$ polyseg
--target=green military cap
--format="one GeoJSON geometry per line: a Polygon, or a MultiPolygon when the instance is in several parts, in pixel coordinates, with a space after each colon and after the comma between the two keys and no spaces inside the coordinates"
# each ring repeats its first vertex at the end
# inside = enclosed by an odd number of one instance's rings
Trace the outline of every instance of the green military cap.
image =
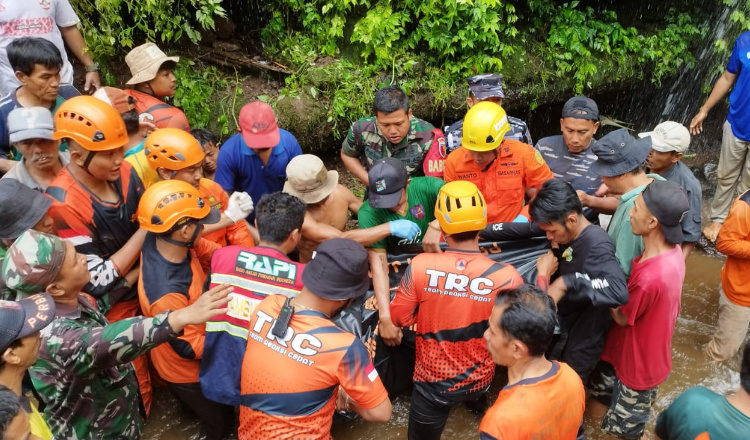
{"type": "Polygon", "coordinates": [[[22,234],[8,250],[2,266],[2,276],[8,288],[22,293],[31,294],[42,292],[51,283],[57,278],[64,262],[66,249],[63,241],[59,237],[32,230],[28,230],[22,234]]]}

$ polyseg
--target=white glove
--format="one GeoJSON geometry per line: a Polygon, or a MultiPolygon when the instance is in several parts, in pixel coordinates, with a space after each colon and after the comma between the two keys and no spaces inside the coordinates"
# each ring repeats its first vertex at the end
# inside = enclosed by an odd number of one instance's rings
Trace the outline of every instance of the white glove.
{"type": "Polygon", "coordinates": [[[228,205],[224,213],[229,219],[236,223],[238,221],[244,219],[253,211],[254,207],[251,197],[245,192],[235,192],[230,196],[228,205]]]}

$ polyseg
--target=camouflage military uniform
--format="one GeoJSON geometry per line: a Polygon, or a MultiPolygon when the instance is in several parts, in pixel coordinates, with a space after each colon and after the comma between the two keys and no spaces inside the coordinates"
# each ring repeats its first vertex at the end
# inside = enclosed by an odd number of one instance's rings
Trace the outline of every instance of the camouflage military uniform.
{"type": "MultiPolygon", "coordinates": [[[[34,386],[45,405],[47,423],[57,439],[139,439],[143,424],[137,378],[130,362],[153,347],[177,336],[167,321],[169,311],[150,318],[138,317],[123,320],[110,324],[83,294],[78,294],[76,306],[56,302],[55,320],[40,333],[41,339],[37,362],[29,370],[34,386]]],[[[37,293],[56,280],[65,263],[66,249],[62,240],[58,237],[30,230],[23,233],[8,250],[2,266],[2,276],[8,288],[26,295],[37,293]]]]}
{"type": "Polygon", "coordinates": [[[37,363],[29,370],[35,388],[46,405],[44,412],[50,427],[56,438],[75,439],[139,439],[143,425],[137,379],[130,361],[152,348],[177,336],[167,322],[168,312],[149,318],[137,317],[110,323],[80,294],[77,308],[57,303],[57,319],[41,333],[41,343],[37,363]]]}
{"type": "Polygon", "coordinates": [[[379,130],[375,117],[361,118],[353,124],[349,131],[347,136],[342,145],[342,152],[348,156],[360,158],[364,152],[366,163],[365,167],[369,170],[375,160],[385,157],[394,157],[402,161],[407,169],[407,173],[411,177],[424,175],[423,162],[426,154],[432,145],[435,127],[423,120],[414,117],[410,118],[410,128],[404,139],[397,145],[391,144],[379,130]]]}
{"type": "MultiPolygon", "coordinates": [[[[533,145],[531,136],[527,125],[524,121],[514,117],[508,116],[508,121],[511,128],[504,137],[504,139],[512,139],[531,145],[533,145]]],[[[463,124],[463,120],[460,120],[446,127],[444,131],[446,139],[448,152],[452,152],[461,146],[461,141],[463,124]]]]}

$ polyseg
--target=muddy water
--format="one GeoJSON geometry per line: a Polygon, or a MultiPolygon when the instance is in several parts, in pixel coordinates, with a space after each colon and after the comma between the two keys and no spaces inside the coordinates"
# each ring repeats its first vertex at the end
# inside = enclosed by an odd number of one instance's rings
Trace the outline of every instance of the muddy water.
{"type": "MultiPolygon", "coordinates": [[[[682,306],[673,341],[673,371],[667,381],[659,387],[659,394],[653,411],[650,431],[657,414],[668,406],[678,395],[691,386],[701,385],[720,393],[726,393],[738,386],[739,380],[738,376],[739,360],[737,356],[721,366],[712,363],[702,354],[701,347],[706,344],[714,329],[718,299],[719,274],[724,260],[696,251],[689,257],[682,299],[682,306]]],[[[180,440],[197,438],[198,423],[195,417],[185,413],[164,388],[156,391],[153,412],[144,432],[144,439],[180,440]]],[[[343,425],[335,425],[332,433],[335,440],[372,440],[406,438],[406,428],[408,421],[409,397],[401,397],[395,400],[392,420],[387,424],[373,424],[359,421],[343,425]]],[[[461,406],[452,411],[442,439],[453,440],[477,438],[479,419],[461,406]]],[[[606,439],[591,422],[587,422],[587,439],[606,439]]],[[[493,384],[490,395],[495,396],[502,385],[502,378],[498,377],[493,384]]]]}

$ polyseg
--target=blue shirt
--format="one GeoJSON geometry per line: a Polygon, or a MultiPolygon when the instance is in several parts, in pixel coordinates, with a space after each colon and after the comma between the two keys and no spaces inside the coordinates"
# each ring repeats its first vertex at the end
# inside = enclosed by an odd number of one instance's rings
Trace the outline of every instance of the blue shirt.
{"type": "MultiPolygon", "coordinates": [[[[262,195],[282,190],[286,179],[286,168],[291,159],[302,154],[301,147],[295,137],[286,130],[280,129],[280,143],[272,149],[266,166],[254,150],[248,147],[240,134],[234,135],[221,145],[217,161],[217,167],[215,181],[227,192],[243,191],[248,193],[256,205],[259,201],[262,195]]],[[[254,222],[255,215],[254,211],[246,218],[250,223],[254,222]]]]}
{"type": "Polygon", "coordinates": [[[729,61],[727,67],[727,71],[733,74],[737,74],[737,79],[729,98],[730,102],[729,112],[727,118],[731,126],[734,136],[744,141],[750,141],[750,30],[740,35],[735,44],[729,61]]]}

